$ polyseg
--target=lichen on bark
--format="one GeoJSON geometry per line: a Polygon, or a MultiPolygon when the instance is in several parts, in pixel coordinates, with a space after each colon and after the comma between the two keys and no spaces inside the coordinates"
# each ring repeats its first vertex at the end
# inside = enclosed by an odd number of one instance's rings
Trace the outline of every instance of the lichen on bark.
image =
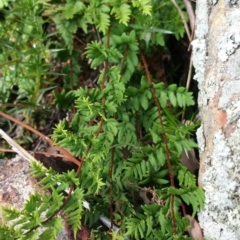
{"type": "Polygon", "coordinates": [[[199,83],[199,97],[198,101],[200,113],[202,121],[201,129],[197,133],[200,146],[200,161],[199,184],[205,191],[205,209],[199,213],[199,220],[206,239],[227,240],[225,239],[240,240],[240,179],[239,175],[240,169],[240,78],[240,33],[239,29],[240,15],[240,5],[233,5],[228,1],[221,0],[211,4],[209,2],[201,0],[197,2],[196,38],[193,42],[193,51],[194,57],[193,62],[196,73],[194,77],[199,83]]]}

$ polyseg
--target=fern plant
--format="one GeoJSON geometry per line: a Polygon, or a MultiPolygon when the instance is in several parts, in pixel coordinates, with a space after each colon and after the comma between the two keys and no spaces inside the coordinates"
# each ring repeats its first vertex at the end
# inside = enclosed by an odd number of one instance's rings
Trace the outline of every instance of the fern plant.
{"type": "Polygon", "coordinates": [[[199,208],[203,207],[203,190],[196,185],[196,178],[181,164],[180,159],[183,151],[188,151],[197,146],[191,137],[196,125],[186,126],[179,119],[183,109],[194,104],[193,95],[185,89],[174,84],[167,86],[161,82],[157,82],[150,74],[145,54],[157,45],[164,46],[165,34],[173,34],[180,38],[183,34],[183,27],[175,28],[181,17],[174,26],[164,29],[162,22],[158,22],[162,9],[177,18],[177,11],[167,3],[160,8],[157,1],[93,0],[86,1],[68,0],[61,5],[49,0],[38,0],[45,8],[44,16],[52,16],[58,30],[69,51],[70,58],[76,55],[73,42],[75,34],[80,28],[92,41],[87,44],[84,53],[92,68],[98,71],[95,88],[82,87],[62,94],[56,94],[55,104],[60,108],[67,109],[74,103],[74,114],[72,119],[62,121],[56,126],[52,137],[56,144],[68,149],[80,162],[78,170],[58,175],[52,170],[46,170],[38,164],[32,164],[32,176],[43,179],[39,182],[48,193],[41,194],[35,193],[26,204],[23,211],[12,210],[4,208],[5,220],[14,221],[12,226],[0,226],[0,239],[5,239],[10,236],[14,239],[55,239],[63,221],[58,216],[58,212],[63,212],[64,218],[73,230],[75,239],[82,224],[92,227],[92,239],[105,239],[110,236],[114,239],[191,239],[186,232],[190,222],[182,213],[181,206],[185,204],[191,206],[195,215],[199,208]],[[116,225],[119,229],[115,234],[111,231],[105,232],[93,226],[103,214],[111,220],[110,231],[116,225]],[[88,201],[90,209],[83,209],[84,200],[88,201]],[[39,227],[45,228],[42,233],[37,232],[39,227]],[[69,188],[67,197],[62,192],[69,188]],[[92,36],[93,32],[97,33],[94,40],[92,36]]]}
{"type": "Polygon", "coordinates": [[[81,219],[83,208],[83,190],[77,188],[71,195],[71,197],[66,204],[64,200],[63,190],[69,189],[73,183],[77,186],[79,181],[75,176],[75,172],[71,171],[63,174],[58,174],[51,169],[48,170],[44,168],[42,164],[33,161],[31,165],[31,173],[33,178],[41,178],[39,185],[44,184],[40,192],[35,192],[24,205],[23,211],[2,207],[2,211],[5,221],[12,222],[10,226],[4,225],[0,225],[0,239],[33,239],[31,240],[40,239],[50,239],[55,240],[59,232],[63,227],[63,219],[56,215],[56,213],[61,208],[65,217],[66,222],[72,227],[75,236],[76,236],[77,230],[80,229],[80,222],[75,219],[81,219]],[[57,185],[57,183],[61,183],[61,185],[57,185]]]}
{"type": "Polygon", "coordinates": [[[44,30],[44,24],[46,24],[46,19],[42,18],[41,14],[44,9],[42,5],[38,4],[38,0],[29,1],[22,0],[18,1],[0,1],[0,14],[2,14],[5,19],[0,20],[0,42],[2,47],[0,51],[0,64],[1,68],[0,85],[0,97],[1,109],[4,110],[11,108],[13,112],[23,113],[27,120],[27,122],[31,122],[30,120],[34,111],[36,112],[40,109],[47,107],[41,102],[44,95],[55,87],[54,78],[50,71],[49,59],[51,58],[52,53],[59,50],[49,48],[51,43],[48,35],[44,30]]]}

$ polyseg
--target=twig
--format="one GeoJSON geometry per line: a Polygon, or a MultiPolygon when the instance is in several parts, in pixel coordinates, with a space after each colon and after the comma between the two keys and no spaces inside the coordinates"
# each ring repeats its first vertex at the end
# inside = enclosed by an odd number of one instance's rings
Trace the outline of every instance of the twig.
{"type": "MultiPolygon", "coordinates": [[[[49,138],[37,130],[26,124],[12,117],[11,116],[0,111],[0,115],[8,119],[25,128],[29,130],[39,136],[43,139],[46,140],[52,147],[54,144],[54,142],[49,138]]],[[[78,160],[70,154],[67,150],[62,148],[58,146],[56,146],[57,149],[61,152],[62,152],[66,159],[67,159],[78,166],[80,165],[80,161],[78,160]]]]}
{"type": "Polygon", "coordinates": [[[189,41],[191,41],[191,36],[186,20],[184,15],[182,11],[179,6],[175,0],[171,0],[174,5],[178,11],[184,25],[189,41]]]}
{"type": "Polygon", "coordinates": [[[193,55],[191,51],[190,61],[189,64],[188,75],[187,79],[186,88],[189,89],[191,80],[192,72],[192,59],[193,55]]]}
{"type": "MultiPolygon", "coordinates": [[[[35,151],[27,151],[28,153],[32,154],[36,153],[34,154],[39,154],[44,155],[48,157],[48,156],[61,158],[63,159],[67,159],[67,157],[61,154],[47,152],[35,151]]],[[[10,152],[12,153],[17,151],[9,149],[1,148],[0,147],[0,152],[10,152]]],[[[5,140],[7,141],[6,138],[5,140]]]]}
{"type": "Polygon", "coordinates": [[[3,138],[10,144],[8,145],[11,145],[13,151],[20,155],[22,157],[30,162],[32,160],[36,162],[38,162],[37,160],[24,149],[11,138],[1,129],[0,130],[0,134],[2,137],[3,138]]]}
{"type": "Polygon", "coordinates": [[[184,3],[188,14],[191,28],[192,33],[194,32],[195,24],[195,16],[193,8],[190,0],[183,0],[184,3]]]}
{"type": "Polygon", "coordinates": [[[20,57],[19,59],[15,59],[10,61],[5,62],[0,64],[0,67],[2,67],[6,65],[10,65],[17,62],[21,62],[22,60],[20,57]]]}

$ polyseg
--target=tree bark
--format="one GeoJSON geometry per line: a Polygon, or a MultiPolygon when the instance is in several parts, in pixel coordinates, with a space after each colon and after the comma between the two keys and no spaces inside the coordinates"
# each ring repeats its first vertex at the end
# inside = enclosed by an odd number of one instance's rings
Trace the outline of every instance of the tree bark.
{"type": "Polygon", "coordinates": [[[197,132],[197,137],[200,150],[200,161],[199,184],[205,191],[205,209],[199,212],[199,221],[204,233],[205,239],[228,240],[240,240],[240,48],[240,0],[198,0],[196,12],[196,39],[192,42],[194,56],[193,61],[195,69],[195,74],[194,79],[198,81],[199,91],[198,103],[202,123],[197,132]]]}

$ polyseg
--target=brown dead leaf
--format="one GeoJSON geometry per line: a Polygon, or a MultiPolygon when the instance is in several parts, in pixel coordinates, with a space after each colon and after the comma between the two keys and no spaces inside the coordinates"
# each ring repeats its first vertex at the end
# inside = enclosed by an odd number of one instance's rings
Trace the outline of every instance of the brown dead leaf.
{"type": "Polygon", "coordinates": [[[191,237],[195,240],[202,240],[203,238],[203,236],[201,228],[197,220],[195,219],[191,216],[186,214],[185,217],[189,219],[190,223],[190,227],[188,228],[188,232],[190,236],[191,237]]]}
{"type": "Polygon", "coordinates": [[[199,163],[196,157],[194,150],[186,151],[184,150],[182,154],[181,161],[184,166],[187,167],[190,172],[194,174],[199,168],[199,163]]]}

